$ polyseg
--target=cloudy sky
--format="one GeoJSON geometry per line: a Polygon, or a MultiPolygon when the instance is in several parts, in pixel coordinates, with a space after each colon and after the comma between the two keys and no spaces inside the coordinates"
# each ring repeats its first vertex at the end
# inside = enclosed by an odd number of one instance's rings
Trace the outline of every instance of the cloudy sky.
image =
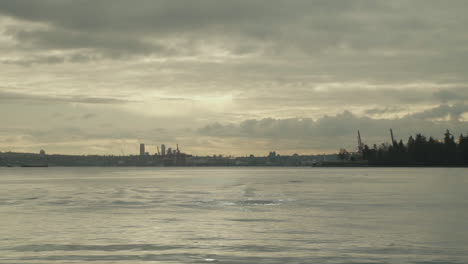
{"type": "Polygon", "coordinates": [[[139,142],[146,143],[148,152],[156,152],[156,144],[180,145],[183,151],[194,154],[263,155],[273,150],[286,154],[336,152],[341,146],[353,150],[356,144],[356,130],[360,130],[365,143],[371,144],[389,141],[389,128],[393,128],[396,136],[406,140],[408,136],[420,132],[440,138],[447,127],[455,134],[468,132],[468,6],[467,1],[395,0],[391,1],[267,0],[36,0],[1,0],[0,9],[0,151],[17,151],[38,152],[42,147],[49,153],[84,154],[137,154],[139,142]]]}

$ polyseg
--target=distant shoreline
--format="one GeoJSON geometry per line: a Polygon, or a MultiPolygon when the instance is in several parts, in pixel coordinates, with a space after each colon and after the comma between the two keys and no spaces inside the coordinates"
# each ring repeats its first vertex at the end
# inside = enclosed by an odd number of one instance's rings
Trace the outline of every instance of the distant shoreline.
{"type": "Polygon", "coordinates": [[[441,165],[410,165],[402,166],[379,165],[357,166],[334,166],[330,165],[324,166],[268,166],[260,165],[256,166],[242,165],[238,166],[220,165],[179,166],[138,166],[134,165],[122,166],[91,165],[82,166],[76,165],[58,165],[36,166],[8,166],[0,165],[0,168],[20,168],[24,169],[39,168],[43,169],[52,168],[99,168],[97,167],[106,168],[267,168],[271,169],[288,168],[468,168],[468,165],[455,165],[451,166],[441,165]]]}
{"type": "Polygon", "coordinates": [[[400,167],[422,167],[463,168],[468,167],[467,163],[456,161],[452,162],[448,161],[433,162],[397,161],[399,162],[383,161],[370,161],[357,158],[353,160],[340,160],[338,154],[306,155],[279,155],[274,152],[270,152],[269,156],[261,156],[257,157],[252,155],[244,157],[235,157],[218,155],[208,156],[194,156],[185,154],[169,155],[145,155],[115,156],[85,155],[81,156],[75,155],[49,155],[32,153],[0,152],[0,167],[187,167],[278,167],[385,167],[395,168],[400,167]]]}

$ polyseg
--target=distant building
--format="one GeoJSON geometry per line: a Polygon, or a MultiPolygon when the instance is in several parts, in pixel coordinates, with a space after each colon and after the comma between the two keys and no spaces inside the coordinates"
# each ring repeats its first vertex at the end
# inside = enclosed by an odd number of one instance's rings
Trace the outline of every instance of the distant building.
{"type": "Polygon", "coordinates": [[[140,156],[144,156],[145,154],[145,144],[141,143],[143,144],[140,144],[140,156]]]}
{"type": "Polygon", "coordinates": [[[166,155],[166,148],[165,144],[162,144],[161,147],[161,155],[164,156],[166,155]]]}
{"type": "Polygon", "coordinates": [[[41,156],[47,155],[46,154],[45,150],[41,149],[39,153],[41,156]]]}

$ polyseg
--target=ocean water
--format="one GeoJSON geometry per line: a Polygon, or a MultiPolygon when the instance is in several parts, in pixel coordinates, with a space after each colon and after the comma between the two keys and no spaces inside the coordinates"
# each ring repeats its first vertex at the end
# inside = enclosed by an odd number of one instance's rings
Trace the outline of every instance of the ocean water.
{"type": "Polygon", "coordinates": [[[0,263],[270,263],[435,263],[439,264],[468,263],[468,169],[399,168],[52,168],[0,168],[0,263]]]}

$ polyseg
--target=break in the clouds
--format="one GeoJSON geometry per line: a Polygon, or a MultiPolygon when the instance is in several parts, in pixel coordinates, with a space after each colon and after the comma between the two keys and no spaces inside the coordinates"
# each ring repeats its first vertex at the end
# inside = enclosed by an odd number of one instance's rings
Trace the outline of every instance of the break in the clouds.
{"type": "Polygon", "coordinates": [[[244,0],[228,1],[206,0],[195,1],[111,0],[0,0],[0,150],[36,151],[42,147],[50,152],[73,153],[135,153],[140,141],[150,145],[179,143],[185,151],[197,154],[220,153],[237,155],[270,151],[312,153],[333,151],[344,146],[352,149],[357,128],[373,143],[386,139],[388,127],[400,132],[402,138],[420,131],[438,137],[447,128],[458,133],[468,129],[468,36],[465,32],[468,25],[466,1],[378,1],[244,0]]]}

